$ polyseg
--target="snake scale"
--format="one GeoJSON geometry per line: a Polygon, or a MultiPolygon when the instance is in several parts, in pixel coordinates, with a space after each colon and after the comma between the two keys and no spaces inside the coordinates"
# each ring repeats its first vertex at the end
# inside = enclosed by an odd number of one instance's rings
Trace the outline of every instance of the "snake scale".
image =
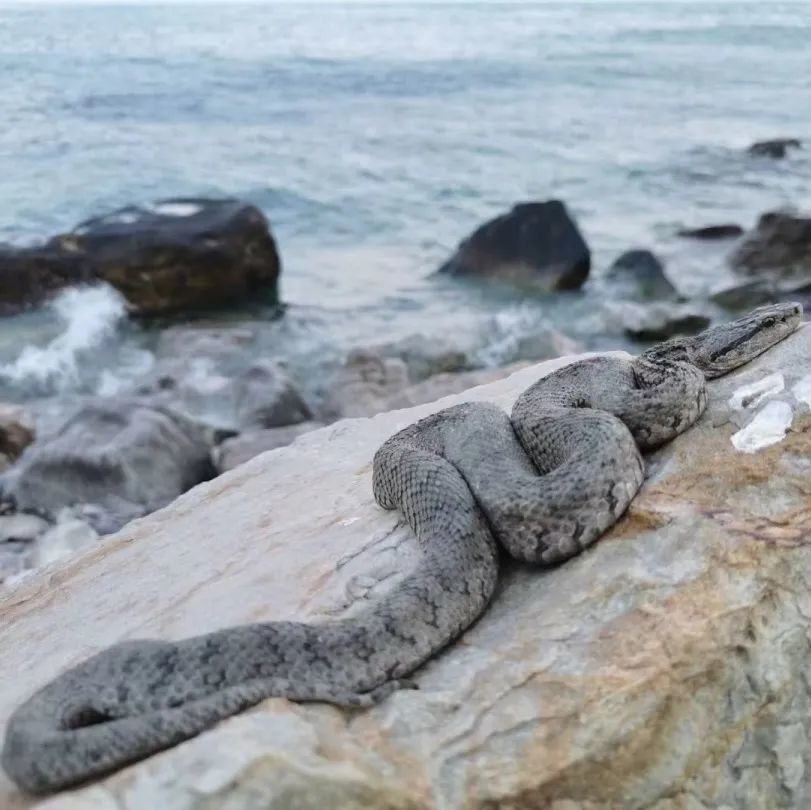
{"type": "Polygon", "coordinates": [[[402,680],[452,641],[480,616],[494,593],[499,571],[499,546],[515,558],[537,564],[558,564],[590,546],[623,514],[642,483],[645,470],[641,452],[663,444],[692,425],[706,408],[706,380],[741,366],[791,333],[803,319],[800,304],[764,306],[733,322],[710,328],[696,337],[669,340],[630,360],[600,355],[572,363],[540,379],[519,396],[510,415],[487,403],[464,403],[426,417],[389,438],[374,455],[374,497],[384,508],[399,508],[415,532],[423,552],[419,564],[387,594],[353,617],[317,624],[270,622],[234,627],[176,642],[132,641],[117,644],[58,676],[15,711],[7,727],[1,763],[17,784],[29,792],[48,792],[83,782],[171,746],[270,696],[366,707],[410,682],[402,680]]]}

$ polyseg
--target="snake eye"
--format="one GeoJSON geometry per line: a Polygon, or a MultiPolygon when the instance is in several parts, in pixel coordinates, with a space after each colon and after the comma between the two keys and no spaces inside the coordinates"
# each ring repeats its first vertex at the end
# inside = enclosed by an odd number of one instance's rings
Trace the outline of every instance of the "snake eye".
{"type": "Polygon", "coordinates": [[[762,324],[763,328],[769,328],[775,326],[777,322],[777,320],[774,316],[770,316],[763,319],[762,324]]]}

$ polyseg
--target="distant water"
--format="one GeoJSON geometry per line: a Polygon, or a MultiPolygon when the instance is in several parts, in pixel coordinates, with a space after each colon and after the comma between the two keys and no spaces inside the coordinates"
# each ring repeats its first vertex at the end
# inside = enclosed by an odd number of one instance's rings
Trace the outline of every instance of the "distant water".
{"type": "MultiPolygon", "coordinates": [[[[616,345],[621,339],[603,329],[600,274],[616,254],[635,245],[656,248],[682,292],[699,296],[724,277],[722,249],[691,245],[673,236],[678,227],[731,221],[750,226],[762,210],[788,204],[811,208],[811,149],[782,162],[751,159],[744,148],[758,138],[811,135],[811,4],[762,1],[755,3],[382,4],[378,5],[23,6],[0,9],[0,240],[26,244],[120,205],[176,195],[231,195],[252,201],[268,214],[283,257],[282,296],[292,306],[284,322],[266,326],[265,349],[288,357],[299,374],[316,373],[315,358],[417,332],[440,338],[495,317],[523,329],[529,320],[548,320],[591,345],[616,345]],[[533,301],[427,276],[472,228],[520,200],[553,197],[567,201],[594,253],[594,278],[582,295],[533,301]]],[[[150,335],[124,324],[111,296],[92,292],[91,297],[0,323],[0,395],[20,399],[79,390],[112,391],[123,367],[136,376],[149,366],[150,335]]]]}

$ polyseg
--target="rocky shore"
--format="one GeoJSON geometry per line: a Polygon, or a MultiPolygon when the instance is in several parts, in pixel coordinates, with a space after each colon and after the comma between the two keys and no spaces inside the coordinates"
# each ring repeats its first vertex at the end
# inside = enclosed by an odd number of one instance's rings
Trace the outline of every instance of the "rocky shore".
{"type": "MultiPolygon", "coordinates": [[[[256,808],[317,807],[323,808],[536,807],[564,808],[803,807],[811,801],[806,669],[809,553],[808,459],[811,430],[811,329],[806,327],[738,372],[710,384],[709,410],[696,426],[650,458],[648,479],[623,520],[590,550],[553,571],[510,565],[494,603],[479,622],[417,674],[419,689],[396,694],[374,709],[357,713],[275,699],[220,724],[211,731],[83,789],[41,802],[43,810],[94,810],[107,807],[256,808]]],[[[3,596],[2,670],[15,673],[0,690],[0,724],[25,696],[71,664],[123,638],[179,638],[244,622],[274,619],[310,621],[345,615],[390,587],[412,567],[419,552],[407,526],[372,502],[370,460],[379,443],[403,425],[465,399],[493,402],[506,410],[530,382],[577,357],[568,356],[518,370],[509,377],[423,406],[338,422],[303,436],[291,447],[274,450],[190,491],[159,512],[130,524],[99,547],[21,583],[3,596]]],[[[13,809],[32,805],[6,781],[0,781],[0,804],[13,809]]]]}
{"type": "MultiPolygon", "coordinates": [[[[292,443],[305,434],[347,417],[366,417],[427,402],[508,376],[524,365],[581,351],[585,345],[537,319],[493,358],[493,334],[472,330],[435,341],[419,335],[360,346],[328,363],[317,386],[290,371],[288,358],[257,347],[251,320],[205,323],[176,320],[160,332],[151,368],[106,396],[88,396],[52,429],[37,434],[35,420],[20,404],[3,405],[0,417],[0,579],[12,584],[39,566],[73,552],[166,505],[188,489],[238,466],[256,455],[292,443]],[[248,353],[253,361],[246,367],[237,361],[248,353]]],[[[712,322],[766,301],[811,299],[811,218],[788,210],[767,212],[750,232],[730,223],[680,229],[675,235],[701,243],[724,242],[733,279],[703,299],[687,296],[679,288],[678,267],[668,268],[651,247],[632,247],[604,268],[593,269],[591,251],[569,209],[561,200],[525,201],[475,229],[439,268],[436,277],[495,289],[512,288],[540,313],[584,286],[597,285],[604,293],[599,315],[608,331],[640,345],[702,330],[712,322]]],[[[44,304],[70,285],[103,283],[114,287],[132,317],[221,311],[242,301],[278,304],[281,261],[269,223],[255,207],[236,200],[172,199],[141,207],[132,206],[89,221],[34,248],[0,249],[0,311],[8,313],[44,304]]],[[[780,157],[762,147],[751,147],[752,159],[780,157]]],[[[788,139],[785,149],[802,148],[788,139]]]]}

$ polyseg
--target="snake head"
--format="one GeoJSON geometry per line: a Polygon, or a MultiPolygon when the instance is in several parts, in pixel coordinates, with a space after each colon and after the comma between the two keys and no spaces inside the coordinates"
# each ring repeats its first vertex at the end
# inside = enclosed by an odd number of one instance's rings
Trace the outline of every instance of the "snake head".
{"type": "Polygon", "coordinates": [[[741,366],[767,350],[796,330],[802,321],[803,311],[802,305],[796,302],[789,302],[762,306],[735,320],[712,327],[693,337],[673,339],[654,347],[645,354],[655,359],[666,359],[687,361],[698,367],[709,378],[719,377],[741,366]]]}

